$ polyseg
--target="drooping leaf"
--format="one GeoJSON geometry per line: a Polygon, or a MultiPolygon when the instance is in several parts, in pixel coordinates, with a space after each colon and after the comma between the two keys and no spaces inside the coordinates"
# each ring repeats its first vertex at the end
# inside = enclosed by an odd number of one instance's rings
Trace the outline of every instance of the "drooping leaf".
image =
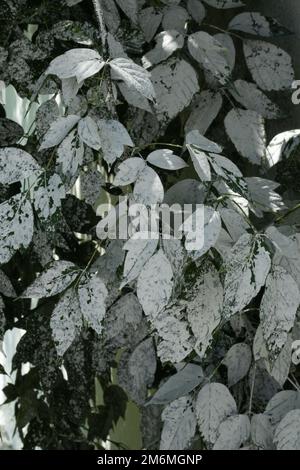
{"type": "Polygon", "coordinates": [[[151,258],[155,251],[157,247],[158,243],[158,239],[154,239],[149,237],[149,239],[141,240],[134,238],[132,241],[131,239],[126,242],[123,248],[127,253],[125,260],[124,267],[124,272],[123,274],[125,279],[122,286],[136,279],[141,272],[146,262],[151,258]]]}
{"type": "Polygon", "coordinates": [[[150,318],[155,318],[163,309],[167,304],[171,296],[173,285],[173,274],[171,266],[161,249],[156,254],[151,257],[144,266],[139,276],[137,284],[137,295],[145,313],[150,318]]]}
{"type": "Polygon", "coordinates": [[[195,348],[200,358],[204,357],[213,337],[213,333],[221,321],[221,317],[223,301],[223,289],[218,272],[212,264],[208,264],[203,270],[197,279],[196,283],[191,290],[191,298],[188,299],[187,308],[187,314],[189,323],[196,340],[196,344],[195,348]]]}
{"type": "Polygon", "coordinates": [[[46,220],[52,217],[56,213],[57,209],[61,207],[61,200],[65,198],[66,194],[64,185],[59,175],[55,173],[49,177],[42,175],[34,186],[32,190],[32,198],[33,204],[38,215],[41,220],[46,220]]]}
{"type": "Polygon", "coordinates": [[[189,397],[181,397],[168,405],[164,410],[162,414],[162,419],[164,423],[162,433],[161,435],[160,450],[184,450],[188,447],[196,431],[196,419],[191,405],[191,401],[189,397]]]}
{"type": "Polygon", "coordinates": [[[268,91],[289,89],[294,79],[294,73],[290,56],[283,50],[277,46],[260,40],[244,40],[244,51],[246,62],[254,80],[261,89],[268,91]]]}
{"type": "Polygon", "coordinates": [[[98,128],[101,144],[101,148],[103,153],[103,157],[110,167],[123,153],[124,151],[124,146],[128,146],[133,147],[134,145],[131,138],[126,129],[119,121],[115,120],[106,120],[102,119],[97,121],[98,128]]]}
{"type": "Polygon", "coordinates": [[[123,58],[116,58],[109,62],[112,72],[112,79],[124,81],[129,88],[139,93],[143,96],[151,101],[155,98],[155,92],[152,85],[149,72],[148,72],[142,67],[134,63],[131,59],[123,58]]]}
{"type": "Polygon", "coordinates": [[[59,146],[57,150],[57,155],[56,166],[57,170],[63,179],[64,180],[66,179],[68,183],[72,186],[75,181],[79,167],[83,164],[84,150],[84,145],[77,136],[75,129],[65,138],[59,146]]]}
{"type": "Polygon", "coordinates": [[[0,230],[1,234],[0,243],[0,265],[8,262],[16,251],[22,247],[27,248],[31,242],[33,235],[34,218],[31,204],[29,200],[25,198],[23,194],[19,194],[0,204],[0,230]]]}
{"type": "Polygon", "coordinates": [[[139,19],[141,28],[144,34],[146,41],[149,42],[153,39],[161,22],[163,15],[161,11],[157,10],[156,11],[154,7],[149,7],[140,11],[139,19]]]}
{"type": "Polygon", "coordinates": [[[51,125],[49,129],[44,136],[41,143],[40,150],[44,150],[55,146],[60,144],[78,122],[80,119],[80,117],[75,115],[68,115],[70,116],[57,118],[51,125]]]}
{"type": "Polygon", "coordinates": [[[147,205],[149,205],[163,202],[164,194],[164,189],[160,178],[156,172],[150,167],[146,166],[139,175],[135,183],[133,195],[136,202],[147,205]]]}
{"type": "Polygon", "coordinates": [[[73,289],[66,290],[66,292],[58,302],[54,308],[50,323],[51,328],[58,355],[62,357],[69,348],[80,331],[82,326],[82,316],[77,294],[73,289]]]}
{"type": "Polygon", "coordinates": [[[252,359],[251,348],[245,343],[237,343],[230,348],[225,357],[223,363],[227,366],[228,384],[229,388],[234,385],[238,382],[245,377],[249,370],[251,363],[252,359]]]}
{"type": "Polygon", "coordinates": [[[107,290],[102,280],[95,274],[85,275],[81,281],[78,288],[78,295],[80,307],[83,317],[92,328],[100,335],[102,331],[102,324],[106,311],[106,298],[108,294],[107,290]]]}
{"type": "Polygon", "coordinates": [[[287,334],[293,327],[297,310],[300,303],[300,293],[297,284],[289,274],[281,267],[277,266],[273,267],[266,280],[266,288],[261,302],[260,313],[261,323],[264,337],[269,350],[276,358],[287,341],[287,334]]]}
{"type": "Polygon", "coordinates": [[[202,256],[211,248],[215,245],[221,230],[221,218],[219,212],[214,210],[211,206],[201,206],[187,218],[182,226],[182,228],[185,234],[185,249],[190,252],[191,257],[196,260],[202,256]]]}
{"type": "Polygon", "coordinates": [[[189,132],[186,136],[186,144],[193,145],[206,152],[218,153],[222,152],[222,147],[200,134],[198,130],[194,130],[189,132]]]}
{"type": "Polygon", "coordinates": [[[89,116],[88,116],[81,119],[80,120],[78,124],[78,134],[83,143],[96,150],[99,150],[101,147],[101,140],[98,131],[98,127],[95,121],[89,116]]]}
{"type": "Polygon", "coordinates": [[[282,197],[278,193],[274,191],[279,186],[276,182],[262,178],[258,177],[250,177],[245,179],[246,184],[247,183],[249,195],[250,209],[254,212],[257,217],[263,217],[263,212],[271,212],[275,213],[285,209],[285,206],[282,197]]]}
{"type": "Polygon", "coordinates": [[[37,278],[22,294],[22,298],[37,298],[50,297],[56,295],[61,292],[65,290],[75,279],[78,275],[78,269],[72,262],[60,260],[61,261],[55,261],[49,265],[49,266],[44,272],[40,274],[37,278]]]}
{"type": "Polygon", "coordinates": [[[269,254],[262,244],[262,239],[254,237],[248,234],[244,234],[237,242],[231,251],[230,256],[225,265],[225,277],[224,288],[225,292],[224,301],[224,316],[228,318],[245,308],[249,303],[258,293],[265,282],[266,278],[271,266],[271,262],[269,254]]]}
{"type": "Polygon", "coordinates": [[[202,388],[199,393],[196,400],[195,407],[199,429],[206,442],[213,443],[217,442],[219,426],[225,419],[237,413],[237,407],[234,399],[227,388],[227,387],[219,383],[208,383],[202,388]]]}
{"type": "Polygon", "coordinates": [[[229,78],[231,71],[227,49],[223,47],[219,41],[204,31],[200,31],[189,36],[188,41],[188,48],[191,55],[205,70],[209,72],[220,81],[221,84],[226,84],[229,78]]]}
{"type": "Polygon", "coordinates": [[[141,342],[134,350],[132,353],[128,353],[121,357],[121,359],[118,370],[118,383],[126,390],[133,401],[140,405],[144,403],[147,397],[148,387],[152,386],[157,365],[155,351],[152,338],[150,337],[141,342]]]}
{"type": "Polygon", "coordinates": [[[261,165],[264,160],[266,149],[266,137],[265,133],[264,120],[257,112],[248,110],[236,109],[232,109],[227,115],[224,122],[227,133],[234,144],[238,152],[254,164],[261,165]]]}
{"type": "Polygon", "coordinates": [[[151,318],[153,325],[156,329],[159,337],[157,347],[157,353],[162,363],[163,362],[171,362],[176,364],[186,359],[187,356],[192,352],[194,345],[194,341],[190,334],[188,322],[184,319],[180,319],[176,312],[177,305],[171,305],[162,311],[156,316],[151,318]]]}
{"type": "Polygon", "coordinates": [[[187,148],[191,156],[194,167],[201,181],[211,181],[211,173],[209,161],[206,154],[202,151],[199,150],[196,146],[187,144],[187,148]]]}
{"type": "Polygon", "coordinates": [[[205,135],[206,132],[214,120],[217,116],[222,106],[222,96],[220,93],[209,90],[205,90],[198,95],[196,95],[192,103],[192,110],[190,115],[185,125],[185,132],[188,133],[193,130],[198,130],[201,135],[205,135]]]}

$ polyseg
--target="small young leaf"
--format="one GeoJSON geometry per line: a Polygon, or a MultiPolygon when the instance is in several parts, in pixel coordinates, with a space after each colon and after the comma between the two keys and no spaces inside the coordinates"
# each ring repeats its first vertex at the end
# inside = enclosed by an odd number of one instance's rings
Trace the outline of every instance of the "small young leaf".
{"type": "Polygon", "coordinates": [[[188,166],[182,158],[174,154],[172,150],[166,149],[160,149],[162,150],[157,150],[150,153],[147,158],[147,162],[153,165],[166,170],[178,170],[184,168],[188,166]]]}

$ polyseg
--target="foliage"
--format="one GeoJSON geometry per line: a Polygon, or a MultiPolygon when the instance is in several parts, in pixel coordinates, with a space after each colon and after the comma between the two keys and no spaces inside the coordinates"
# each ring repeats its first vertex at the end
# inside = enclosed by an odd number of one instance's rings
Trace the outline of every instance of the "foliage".
{"type": "Polygon", "coordinates": [[[5,387],[6,402],[14,402],[17,427],[26,449],[100,449],[126,411],[128,399],[140,407],[142,437],[145,448],[178,449],[192,448],[207,449],[299,449],[300,398],[295,365],[291,362],[292,342],[299,337],[300,270],[298,205],[299,190],[288,170],[289,157],[296,168],[299,130],[282,133],[271,139],[269,121],[285,117],[278,98],[289,97],[294,74],[290,55],[268,40],[290,33],[274,19],[247,10],[239,0],[92,0],[0,0],[0,62],[2,86],[14,85],[20,96],[30,98],[29,109],[38,103],[39,94],[50,98],[38,107],[35,124],[26,136],[20,126],[5,117],[5,107],[1,106],[0,135],[0,230],[0,336],[13,327],[25,329],[12,362],[17,379],[5,387]],[[107,219],[96,210],[102,200],[115,204],[118,194],[142,204],[205,204],[204,248],[190,251],[193,236],[191,227],[186,229],[184,240],[100,240],[96,235],[103,230],[107,219]],[[22,375],[22,364],[31,363],[29,372],[22,375]],[[81,196],[73,189],[80,180],[81,196]],[[29,25],[35,25],[33,34],[29,34],[29,25]]]}

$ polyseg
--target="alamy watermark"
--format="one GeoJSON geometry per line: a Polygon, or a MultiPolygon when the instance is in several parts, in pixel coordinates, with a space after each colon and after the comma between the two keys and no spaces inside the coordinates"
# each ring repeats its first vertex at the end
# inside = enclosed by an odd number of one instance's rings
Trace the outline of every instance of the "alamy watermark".
{"type": "Polygon", "coordinates": [[[162,238],[163,240],[180,239],[184,238],[188,240],[187,249],[192,250],[200,250],[204,245],[204,234],[205,206],[201,204],[175,204],[171,205],[165,204],[156,204],[146,205],[134,202],[126,197],[121,197],[118,204],[114,206],[103,204],[98,207],[97,214],[102,216],[102,220],[98,223],[96,231],[99,239],[114,239],[127,240],[132,238],[141,240],[156,239],[162,238]]]}
{"type": "Polygon", "coordinates": [[[292,84],[292,89],[294,89],[295,90],[292,95],[292,103],[295,105],[299,105],[300,103],[300,80],[295,80],[292,84]]]}

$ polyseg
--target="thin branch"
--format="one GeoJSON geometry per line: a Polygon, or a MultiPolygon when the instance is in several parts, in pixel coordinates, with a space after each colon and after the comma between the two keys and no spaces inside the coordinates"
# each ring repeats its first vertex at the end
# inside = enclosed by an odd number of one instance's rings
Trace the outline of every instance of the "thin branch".
{"type": "Polygon", "coordinates": [[[256,376],[256,363],[254,364],[253,375],[251,387],[250,394],[249,405],[249,409],[248,413],[249,417],[251,417],[252,411],[253,396],[254,392],[254,388],[256,376]]]}

